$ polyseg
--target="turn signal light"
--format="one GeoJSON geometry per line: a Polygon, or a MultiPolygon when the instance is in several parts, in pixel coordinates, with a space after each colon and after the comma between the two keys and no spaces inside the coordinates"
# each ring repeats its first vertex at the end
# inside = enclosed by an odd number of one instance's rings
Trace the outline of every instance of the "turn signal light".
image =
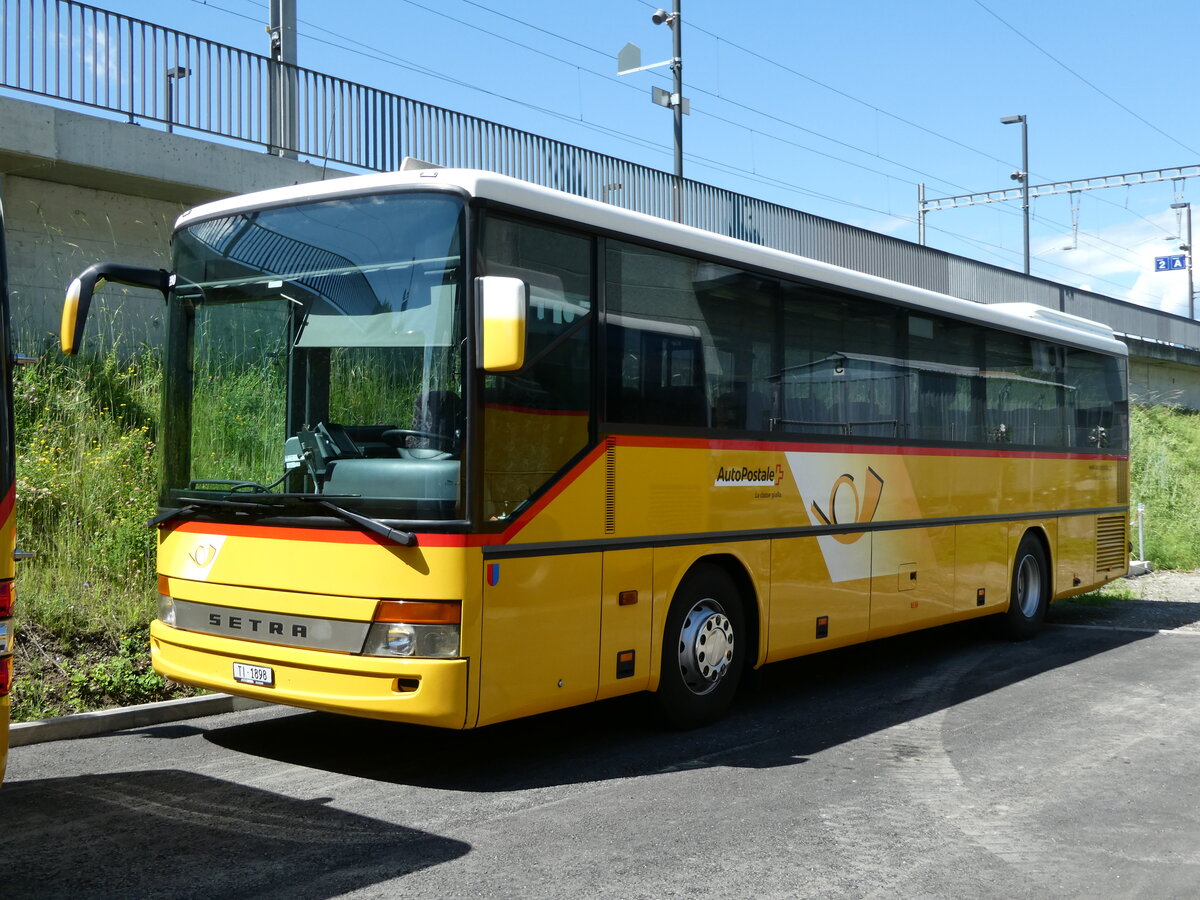
{"type": "Polygon", "coordinates": [[[375,622],[421,624],[461,624],[461,602],[385,600],[380,602],[374,617],[375,622]]]}

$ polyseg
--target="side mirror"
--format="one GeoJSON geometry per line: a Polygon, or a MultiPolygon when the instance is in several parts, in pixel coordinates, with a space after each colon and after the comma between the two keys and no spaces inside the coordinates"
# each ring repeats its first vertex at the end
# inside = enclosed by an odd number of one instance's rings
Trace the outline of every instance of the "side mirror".
{"type": "Polygon", "coordinates": [[[525,362],[526,320],[528,301],[528,287],[522,279],[503,276],[484,276],[476,279],[478,322],[477,336],[478,340],[477,365],[486,372],[509,372],[521,369],[525,362]]]}
{"type": "Polygon", "coordinates": [[[109,281],[132,286],[160,290],[165,300],[173,280],[172,276],[164,270],[129,266],[116,263],[100,263],[90,267],[72,281],[68,289],[63,310],[60,339],[62,351],[68,355],[76,355],[81,347],[85,324],[93,294],[109,281]]]}

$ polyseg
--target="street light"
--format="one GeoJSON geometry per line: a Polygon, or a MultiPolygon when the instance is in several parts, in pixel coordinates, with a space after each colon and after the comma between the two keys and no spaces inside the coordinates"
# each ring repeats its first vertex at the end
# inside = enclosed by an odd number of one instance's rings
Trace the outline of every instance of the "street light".
{"type": "MultiPolygon", "coordinates": [[[[667,24],[673,35],[673,57],[670,67],[673,74],[673,95],[670,99],[674,114],[674,171],[677,180],[681,180],[683,173],[683,107],[682,66],[680,0],[674,0],[672,12],[668,14],[665,10],[659,9],[652,15],[652,21],[656,24],[667,24]]],[[[680,191],[681,187],[677,182],[676,191],[680,191]]]]}
{"type": "Polygon", "coordinates": [[[674,0],[671,13],[659,7],[652,15],[652,22],[657,25],[666,24],[673,31],[673,54],[672,59],[642,66],[640,48],[629,42],[617,55],[617,75],[624,75],[669,65],[673,74],[673,93],[668,93],[656,87],[652,89],[652,99],[655,104],[674,109],[674,159],[673,210],[675,221],[681,221],[683,163],[683,116],[689,112],[689,102],[683,97],[681,36],[682,24],[680,9],[680,0],[674,0]]]}
{"type": "Polygon", "coordinates": [[[1021,125],[1021,170],[1012,173],[1012,180],[1021,182],[1021,210],[1025,218],[1025,274],[1029,275],[1029,123],[1024,116],[1006,116],[999,121],[1001,125],[1021,125]]]}
{"type": "Polygon", "coordinates": [[[1170,204],[1172,209],[1181,210],[1186,210],[1186,221],[1185,242],[1178,248],[1187,252],[1188,300],[1188,316],[1190,320],[1194,319],[1194,278],[1192,260],[1192,215],[1190,202],[1183,201],[1170,204]]]}
{"type": "Polygon", "coordinates": [[[174,96],[175,86],[179,80],[191,74],[190,69],[177,65],[166,70],[165,75],[165,108],[167,125],[166,130],[173,133],[174,109],[174,96]]]}

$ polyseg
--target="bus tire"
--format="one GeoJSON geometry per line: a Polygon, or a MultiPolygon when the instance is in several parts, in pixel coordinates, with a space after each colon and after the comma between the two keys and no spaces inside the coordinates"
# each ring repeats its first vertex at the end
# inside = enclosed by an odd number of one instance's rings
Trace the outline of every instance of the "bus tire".
{"type": "Polygon", "coordinates": [[[673,598],[665,624],[659,684],[656,695],[658,708],[667,721],[677,728],[688,729],[710,724],[724,714],[734,697],[749,651],[743,602],[734,583],[724,571],[712,564],[695,567],[684,577],[673,598]]]}
{"type": "Polygon", "coordinates": [[[1048,557],[1042,542],[1032,533],[1026,533],[1020,542],[1014,561],[1008,610],[1000,617],[1001,629],[1004,635],[1011,640],[1017,641],[1030,639],[1039,631],[1047,611],[1050,595],[1050,575],[1048,557]]]}

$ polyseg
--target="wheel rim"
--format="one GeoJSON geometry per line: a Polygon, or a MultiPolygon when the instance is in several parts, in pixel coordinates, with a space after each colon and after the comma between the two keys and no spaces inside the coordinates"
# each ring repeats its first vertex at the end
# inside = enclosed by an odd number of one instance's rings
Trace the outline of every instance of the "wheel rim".
{"type": "Polygon", "coordinates": [[[1042,581],[1040,564],[1034,555],[1028,553],[1020,561],[1017,572],[1016,589],[1016,599],[1021,612],[1026,618],[1033,618],[1041,604],[1042,594],[1042,581]]]}
{"type": "Polygon", "coordinates": [[[679,638],[678,659],[683,682],[693,694],[704,695],[714,691],[729,671],[733,658],[735,637],[731,621],[719,603],[711,599],[702,599],[695,604],[684,618],[679,638]]]}

